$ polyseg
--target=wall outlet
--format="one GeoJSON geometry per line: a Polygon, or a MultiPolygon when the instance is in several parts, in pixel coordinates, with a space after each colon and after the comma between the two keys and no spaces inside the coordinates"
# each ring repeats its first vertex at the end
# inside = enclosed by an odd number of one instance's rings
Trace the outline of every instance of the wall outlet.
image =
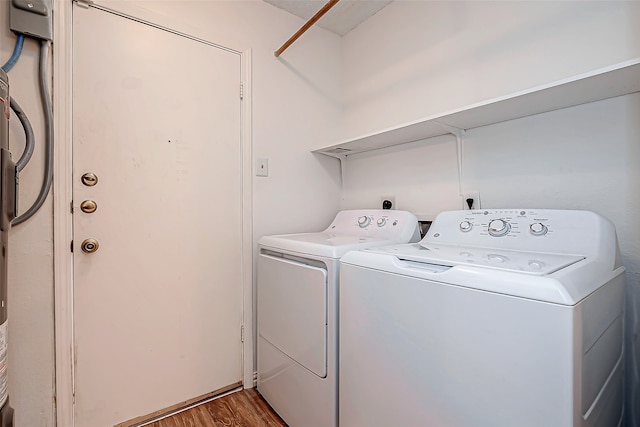
{"type": "Polygon", "coordinates": [[[378,208],[381,209],[396,209],[395,200],[395,196],[381,196],[380,201],[378,208]],[[391,205],[392,206],[388,206],[390,201],[391,205]]]}
{"type": "Polygon", "coordinates": [[[462,193],[462,205],[463,210],[477,209],[481,209],[481,204],[479,191],[467,191],[462,193]],[[469,199],[471,199],[471,208],[469,205],[469,199]]]}

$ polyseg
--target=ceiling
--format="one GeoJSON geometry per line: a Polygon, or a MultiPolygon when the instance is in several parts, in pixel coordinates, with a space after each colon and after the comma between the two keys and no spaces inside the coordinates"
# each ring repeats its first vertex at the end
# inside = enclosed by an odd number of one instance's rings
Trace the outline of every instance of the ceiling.
{"type": "MultiPolygon", "coordinates": [[[[343,36],[383,8],[389,4],[394,0],[341,0],[328,11],[316,24],[317,25],[341,36],[343,36]]],[[[322,8],[327,2],[327,0],[264,0],[265,2],[277,7],[302,18],[306,21],[322,8]]]]}

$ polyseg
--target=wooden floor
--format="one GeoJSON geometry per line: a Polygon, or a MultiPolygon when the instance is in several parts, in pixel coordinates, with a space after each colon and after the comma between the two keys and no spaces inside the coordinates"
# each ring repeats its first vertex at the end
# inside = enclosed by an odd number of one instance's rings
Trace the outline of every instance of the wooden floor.
{"type": "Polygon", "coordinates": [[[166,418],[146,425],[150,427],[287,427],[283,420],[275,413],[254,388],[233,393],[166,418]]]}

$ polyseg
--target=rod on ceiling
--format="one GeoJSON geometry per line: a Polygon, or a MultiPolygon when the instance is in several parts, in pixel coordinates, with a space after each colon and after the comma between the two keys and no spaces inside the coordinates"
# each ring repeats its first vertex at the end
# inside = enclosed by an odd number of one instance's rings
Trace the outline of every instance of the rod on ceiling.
{"type": "Polygon", "coordinates": [[[306,31],[326,13],[336,4],[341,0],[330,0],[313,16],[293,35],[277,50],[274,53],[275,57],[278,57],[306,31]]]}

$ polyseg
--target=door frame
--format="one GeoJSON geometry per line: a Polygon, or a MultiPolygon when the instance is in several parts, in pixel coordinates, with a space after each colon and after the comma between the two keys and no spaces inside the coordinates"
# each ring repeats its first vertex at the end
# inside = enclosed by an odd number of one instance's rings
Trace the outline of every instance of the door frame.
{"type": "MultiPolygon", "coordinates": [[[[73,328],[74,317],[73,296],[73,255],[69,249],[73,238],[73,220],[71,211],[72,195],[72,106],[73,0],[56,0],[53,15],[55,50],[52,61],[53,73],[53,86],[54,137],[56,142],[55,155],[53,189],[54,320],[55,346],[55,414],[57,426],[74,427],[74,382],[75,346],[73,328]]],[[[243,87],[243,98],[241,106],[242,199],[242,260],[243,339],[242,348],[243,383],[245,388],[253,387],[254,367],[253,330],[253,295],[252,290],[253,274],[252,185],[252,54],[250,49],[242,51],[216,45],[225,50],[239,54],[241,61],[241,80],[243,87]]],[[[131,15],[118,11],[124,18],[132,18],[144,24],[149,24],[185,37],[210,44],[214,43],[160,24],[152,16],[150,21],[140,19],[146,16],[131,15]]],[[[140,9],[140,13],[147,16],[149,11],[140,9]]]]}

